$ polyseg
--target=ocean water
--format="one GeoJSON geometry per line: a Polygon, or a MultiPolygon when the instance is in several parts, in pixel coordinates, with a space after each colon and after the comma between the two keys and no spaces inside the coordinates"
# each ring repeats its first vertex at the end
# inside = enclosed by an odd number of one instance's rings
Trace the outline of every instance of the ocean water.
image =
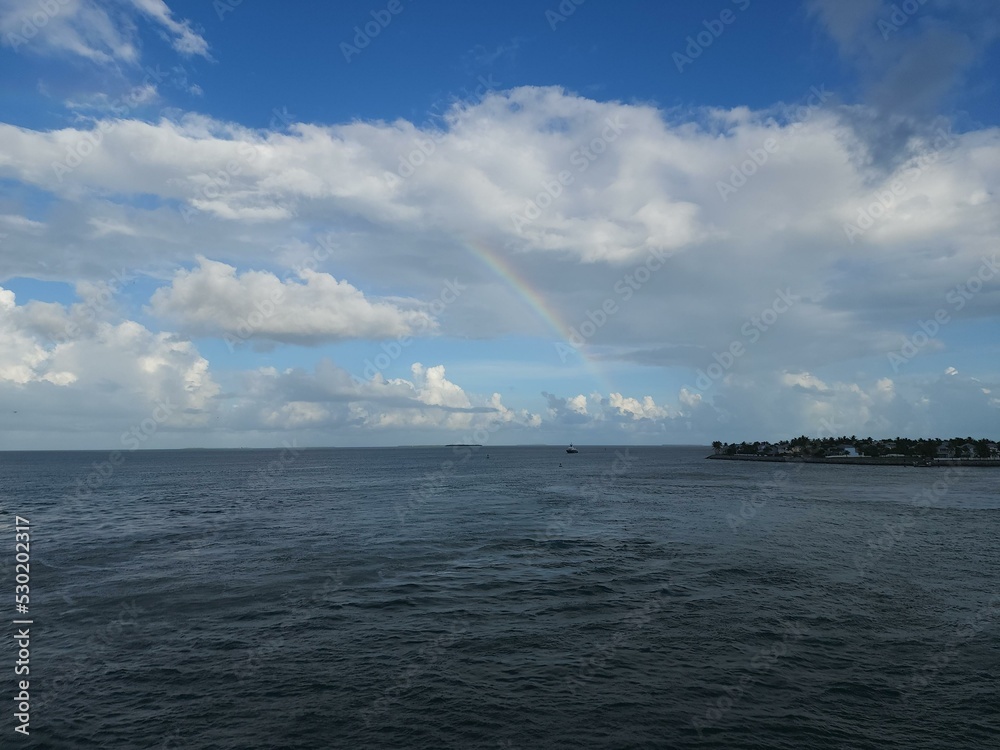
{"type": "MultiPolygon", "coordinates": [[[[13,732],[14,674],[8,671],[0,746],[52,748],[781,748],[983,748],[1000,746],[1000,471],[764,464],[704,460],[707,448],[584,447],[574,456],[557,447],[428,448],[256,451],[157,451],[126,453],[117,464],[102,452],[0,453],[0,509],[6,613],[14,620],[14,516],[30,520],[30,737],[13,732]]],[[[17,651],[9,638],[5,663],[12,665],[17,651]]]]}

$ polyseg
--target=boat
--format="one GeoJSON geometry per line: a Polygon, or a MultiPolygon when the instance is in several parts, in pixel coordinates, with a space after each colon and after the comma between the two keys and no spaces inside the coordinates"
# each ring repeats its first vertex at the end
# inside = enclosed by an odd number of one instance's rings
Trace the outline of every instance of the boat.
{"type": "Polygon", "coordinates": [[[570,444],[570,446],[565,451],[569,454],[574,454],[580,452],[572,445],[574,444],[570,444]]]}

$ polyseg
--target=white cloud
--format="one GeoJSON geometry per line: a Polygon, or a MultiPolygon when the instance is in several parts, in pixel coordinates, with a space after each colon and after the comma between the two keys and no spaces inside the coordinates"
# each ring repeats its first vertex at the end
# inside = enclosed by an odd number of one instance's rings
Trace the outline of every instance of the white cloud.
{"type": "MultiPolygon", "coordinates": [[[[747,309],[790,275],[807,280],[814,300],[827,298],[826,318],[842,313],[832,306],[845,294],[884,292],[884,280],[832,275],[827,271],[839,259],[856,264],[862,246],[884,274],[903,261],[930,282],[941,276],[930,264],[941,259],[941,243],[953,244],[947,256],[954,267],[981,254],[997,231],[1000,131],[988,130],[951,136],[946,149],[915,173],[912,159],[886,174],[873,174],[865,165],[869,146],[844,118],[818,109],[805,120],[776,125],[771,112],[705,112],[703,124],[668,125],[652,107],[595,102],[551,89],[521,88],[451,112],[445,133],[421,130],[408,123],[356,123],[336,126],[294,125],[286,132],[259,133],[199,116],[153,124],[130,120],[112,121],[95,149],[66,174],[53,171],[52,163],[72,163],[88,132],[69,128],[45,133],[0,125],[0,172],[77,200],[109,191],[152,195],[191,206],[177,231],[190,234],[193,208],[198,230],[243,233],[236,221],[290,227],[294,218],[362,225],[367,236],[382,234],[399,248],[380,248],[378,256],[404,257],[423,237],[477,235],[514,260],[544,254],[550,264],[535,282],[553,295],[567,294],[555,266],[603,261],[625,267],[646,257],[651,247],[665,247],[679,262],[668,272],[674,279],[710,277],[721,295],[735,295],[747,309]],[[629,125],[600,158],[586,165],[538,217],[517,231],[511,221],[561,170],[574,172],[573,155],[597,136],[608,118],[629,125]],[[718,186],[770,138],[778,149],[739,190],[722,201],[718,186]],[[897,182],[906,188],[871,228],[850,239],[844,230],[897,182]],[[421,144],[433,153],[406,179],[391,176],[421,144]],[[752,256],[755,267],[749,277],[739,265],[752,256]],[[823,251],[802,253],[804,244],[823,251]],[[553,132],[555,119],[566,127],[553,132]]],[[[671,298],[687,303],[689,285],[676,284],[671,298]]],[[[929,150],[927,139],[913,139],[913,159],[929,150]]],[[[372,256],[369,239],[360,238],[357,254],[372,256]]],[[[434,248],[457,256],[464,247],[434,248]]],[[[606,278],[599,269],[586,280],[590,283],[606,278]]],[[[664,272],[656,287],[670,286],[664,272]]]]}
{"type": "Polygon", "coordinates": [[[641,401],[635,398],[624,397],[619,393],[610,393],[608,402],[612,408],[617,409],[620,414],[627,415],[636,420],[643,419],[661,419],[669,416],[669,409],[657,406],[651,396],[645,396],[641,401]]]}
{"type": "Polygon", "coordinates": [[[138,15],[153,23],[174,48],[183,55],[209,57],[207,42],[191,28],[190,22],[176,19],[163,0],[130,0],[132,13],[127,4],[112,3],[105,0],[60,0],[49,3],[26,3],[19,0],[0,0],[0,34],[5,44],[18,51],[27,50],[37,54],[71,54],[102,65],[118,63],[137,64],[140,58],[138,31],[135,20],[138,15]]]}
{"type": "MultiPolygon", "coordinates": [[[[499,394],[475,398],[447,378],[444,366],[412,365],[410,378],[359,380],[327,361],[311,372],[265,368],[243,374],[241,385],[225,394],[192,343],[170,333],[154,333],[132,320],[100,320],[84,302],[72,306],[35,302],[18,305],[13,293],[0,287],[0,346],[6,354],[0,366],[0,412],[23,414],[17,426],[8,425],[4,445],[17,445],[18,436],[36,431],[59,432],[65,445],[73,445],[73,436],[85,423],[90,434],[115,436],[146,417],[160,403],[170,404],[172,411],[161,427],[160,444],[175,445],[191,430],[221,430],[244,439],[255,432],[309,431],[321,441],[342,430],[353,431],[358,442],[372,442],[363,434],[418,430],[445,432],[508,428],[536,429],[541,422],[539,415],[505,406],[499,394]]],[[[77,439],[76,446],[93,445],[84,439],[77,439]]]]}
{"type": "Polygon", "coordinates": [[[418,362],[411,365],[411,377],[386,380],[379,374],[370,381],[359,381],[329,361],[323,361],[312,374],[299,369],[280,372],[272,368],[264,368],[250,375],[245,391],[246,407],[268,426],[289,429],[304,427],[328,430],[345,430],[368,435],[368,442],[381,433],[417,430],[442,433],[459,431],[470,434],[477,430],[489,430],[491,435],[500,429],[520,428],[535,429],[542,423],[539,415],[506,407],[497,392],[486,398],[474,398],[448,379],[443,364],[427,367],[418,362]]]}
{"type": "Polygon", "coordinates": [[[887,377],[865,382],[837,380],[822,381],[809,373],[771,373],[749,378],[738,376],[709,403],[683,388],[677,395],[678,407],[659,405],[648,397],[590,394],[586,415],[569,407],[570,398],[545,393],[549,407],[540,428],[540,435],[552,439],[570,433],[579,444],[614,438],[623,442],[706,443],[718,439],[730,442],[785,439],[801,433],[814,436],[847,435],[886,437],[909,435],[926,437],[959,435],[995,436],[1000,400],[990,395],[993,389],[974,379],[949,376],[898,383],[887,377]]]}
{"type": "Polygon", "coordinates": [[[782,383],[787,386],[796,386],[808,390],[812,390],[820,392],[825,392],[830,390],[829,386],[821,380],[808,372],[796,373],[786,373],[782,374],[782,383]]]}
{"type": "Polygon", "coordinates": [[[138,229],[118,220],[108,218],[92,217],[87,221],[93,229],[94,238],[99,238],[114,234],[119,234],[134,237],[139,235],[138,229]]]}
{"type": "Polygon", "coordinates": [[[11,214],[4,214],[0,216],[0,223],[9,228],[25,232],[38,233],[45,229],[45,224],[41,222],[33,220],[21,215],[11,214]]]}
{"type": "Polygon", "coordinates": [[[542,423],[542,417],[538,414],[532,413],[525,409],[517,410],[506,407],[502,402],[502,396],[498,393],[494,392],[491,396],[487,404],[495,413],[495,421],[504,425],[518,425],[530,428],[538,428],[542,423]]]}
{"type": "Polygon", "coordinates": [[[582,394],[566,400],[566,405],[570,410],[578,414],[585,415],[588,413],[587,408],[587,398],[582,394]]]}
{"type": "Polygon", "coordinates": [[[160,96],[156,85],[146,82],[133,87],[128,91],[127,96],[114,98],[105,92],[101,92],[79,95],[65,102],[65,106],[76,113],[80,119],[85,119],[82,113],[89,112],[108,116],[114,114],[122,114],[123,110],[133,110],[157,102],[160,96]]]}
{"type": "MultiPolygon", "coordinates": [[[[804,119],[771,121],[772,112],[715,111],[698,124],[668,123],[650,107],[593,102],[555,90],[524,89],[497,96],[455,112],[443,135],[419,130],[408,123],[294,126],[287,132],[262,134],[199,116],[155,123],[116,120],[98,147],[59,183],[50,166],[78,144],[83,132],[72,129],[43,133],[0,125],[0,173],[42,186],[67,197],[59,230],[18,240],[23,250],[4,259],[8,273],[72,272],[79,259],[64,252],[67,243],[92,243],[80,255],[138,268],[190,262],[189,246],[225,248],[232,268],[273,264],[276,240],[288,266],[314,243],[300,228],[308,222],[337,229],[337,254],[369,277],[431,298],[441,285],[441,268],[472,287],[441,322],[443,335],[476,336],[538,332],[537,318],[487,276],[461,238],[472,232],[515,269],[563,320],[578,326],[608,298],[621,307],[588,343],[609,358],[702,369],[734,341],[750,344],[742,329],[786,287],[803,299],[754,342],[732,372],[815,371],[846,358],[883,357],[942,306],[948,286],[969,278],[1000,234],[1000,130],[961,133],[912,180],[910,163],[882,175],[869,170],[864,138],[835,112],[816,110],[804,119]],[[575,137],[616,116],[629,128],[521,235],[513,229],[508,209],[569,156],[575,137]],[[668,265],[626,300],[613,286],[649,255],[646,245],[668,233],[674,238],[668,265]],[[737,193],[722,201],[716,184],[771,137],[781,146],[737,193]],[[843,229],[898,179],[907,186],[893,207],[852,244],[843,229]],[[103,202],[105,192],[154,195],[207,209],[181,217],[164,206],[152,212],[103,202]],[[430,158],[405,181],[384,178],[419,141],[435,146],[430,158]],[[414,257],[434,257],[434,265],[414,264],[414,257]],[[519,169],[510,169],[523,153],[532,155],[519,169]],[[581,229],[567,216],[586,217],[581,229]],[[132,231],[150,239],[135,243],[132,231]],[[553,132],[557,117],[567,127],[553,132]]],[[[205,299],[165,304],[180,292],[161,291],[153,308],[197,332],[231,334],[253,314],[244,281],[231,280],[237,299],[217,320],[205,299]]],[[[251,335],[273,340],[313,342],[363,334],[322,304],[291,319],[276,315],[251,335]]],[[[421,308],[384,299],[389,318],[403,316],[402,325],[375,325],[367,335],[409,327],[421,308]]],[[[989,314],[989,287],[953,317],[989,314]]],[[[292,289],[303,301],[318,279],[292,289]]],[[[914,139],[913,154],[927,153],[928,140],[914,139]]],[[[926,350],[945,346],[939,337],[926,350]]]]}
{"type": "Polygon", "coordinates": [[[190,22],[185,20],[179,21],[175,20],[172,12],[162,0],[131,0],[134,6],[167,31],[166,35],[176,50],[183,55],[208,57],[208,43],[190,28],[190,22]]]}
{"type": "Polygon", "coordinates": [[[132,63],[138,62],[138,50],[135,43],[135,30],[128,18],[115,11],[90,0],[67,0],[44,8],[15,0],[1,0],[0,5],[0,30],[5,44],[20,52],[26,50],[39,54],[69,54],[79,56],[96,63],[107,64],[117,61],[132,63]]]}
{"type": "Polygon", "coordinates": [[[102,146],[67,175],[52,174],[51,163],[65,158],[86,133],[68,130],[33,135],[24,130],[5,134],[45,162],[45,169],[26,169],[51,189],[107,188],[148,191],[187,202],[199,210],[227,219],[281,220],[319,200],[337,212],[397,226],[462,231],[481,228],[531,249],[574,254],[586,260],[627,260],[654,246],[679,249],[696,244],[708,234],[700,219],[698,202],[659,190],[649,194],[670,157],[680,158],[681,139],[667,132],[655,109],[602,103],[567,96],[557,89],[525,88],[490,96],[476,106],[452,110],[446,134],[418,130],[409,124],[292,125],[289,133],[271,133],[263,140],[253,131],[197,117],[155,125],[123,120],[102,138],[102,146]],[[394,175],[421,146],[435,149],[428,162],[406,179],[394,175]],[[550,197],[545,191],[560,193],[540,215],[520,227],[514,218],[550,197]],[[647,149],[650,137],[666,141],[667,150],[650,160],[647,149]],[[571,126],[562,132],[547,131],[549,118],[564,118],[571,126]],[[572,186],[551,188],[561,172],[574,173],[572,186]],[[600,157],[589,150],[596,143],[606,143],[600,157]]]}
{"type": "Polygon", "coordinates": [[[269,412],[264,412],[263,421],[269,427],[275,427],[291,430],[321,425],[331,417],[331,413],[319,404],[300,401],[295,401],[284,404],[269,412]]]}
{"type": "Polygon", "coordinates": [[[249,271],[238,274],[234,266],[200,257],[196,268],[178,271],[169,285],[156,291],[151,299],[150,310],[159,317],[177,322],[185,330],[200,334],[224,335],[242,340],[257,339],[311,344],[354,338],[389,338],[433,332],[437,324],[428,312],[417,310],[404,310],[394,304],[369,300],[355,287],[328,274],[305,269],[299,272],[299,281],[279,278],[271,272],[249,271]]]}
{"type": "MultiPolygon", "coordinates": [[[[952,421],[935,405],[949,403],[994,408],[967,394],[957,373],[953,391],[918,380],[925,367],[940,373],[946,364],[933,359],[966,320],[996,318],[996,277],[958,310],[945,296],[993,257],[1000,232],[1000,129],[950,133],[942,149],[924,134],[908,137],[896,166],[876,163],[867,107],[697,111],[667,116],[651,106],[594,101],[553,88],[525,87],[453,109],[440,132],[401,121],[282,127],[281,131],[257,131],[195,114],[156,123],[108,119],[99,144],[61,179],[51,164],[65,160],[91,131],[74,128],[43,132],[0,124],[0,175],[26,194],[40,188],[55,196],[44,224],[8,208],[0,279],[14,276],[96,282],[121,266],[171,281],[151,299],[150,310],[189,334],[240,335],[258,304],[279,291],[285,301],[247,334],[261,340],[308,343],[413,332],[429,317],[413,297],[433,298],[447,277],[470,287],[441,320],[440,333],[454,341],[515,335],[553,336],[542,316],[578,329],[610,300],[616,307],[587,342],[586,354],[661,368],[675,384],[672,392],[545,395],[539,429],[613,430],[615,434],[704,435],[745,428],[747,439],[811,430],[824,418],[851,422],[856,431],[925,432],[952,421]],[[886,357],[941,308],[952,318],[893,381],[886,357]],[[518,231],[510,220],[564,169],[574,177],[539,215],[518,231]],[[746,350],[704,394],[682,386],[736,344],[746,350]],[[906,187],[853,243],[843,229],[898,181],[906,187]],[[777,145],[765,163],[723,201],[718,187],[771,138],[777,145]],[[323,270],[288,279],[279,276],[311,253],[319,234],[334,236],[323,270]],[[601,137],[610,117],[626,127],[582,172],[573,160],[578,149],[601,137]],[[668,247],[666,264],[637,288],[624,283],[657,245],[668,247]],[[801,298],[763,328],[751,324],[772,306],[779,288],[801,298]],[[392,176],[422,146],[431,153],[405,178],[392,176]],[[381,286],[379,298],[358,287],[373,277],[381,286]],[[212,255],[190,270],[193,247],[212,255]],[[526,288],[545,315],[525,303],[526,288]],[[849,361],[858,375],[842,374],[849,361]],[[505,279],[523,279],[516,290],[505,279]]],[[[470,394],[432,367],[407,377],[341,393],[332,402],[299,392],[255,393],[269,378],[249,375],[239,426],[412,429],[502,419],[501,401],[470,394]]],[[[273,375],[280,388],[329,388],[336,378],[273,375]]],[[[49,364],[31,364],[32,347],[20,341],[19,378],[39,379],[49,364]]],[[[533,421],[514,409],[517,430],[533,421]]],[[[955,351],[955,369],[973,369],[955,351]]],[[[37,307],[36,322],[58,313],[37,307]]],[[[483,383],[484,395],[501,384],[483,383]]]]}
{"type": "Polygon", "coordinates": [[[686,388],[682,388],[678,395],[679,404],[686,409],[691,410],[695,409],[701,405],[703,401],[703,398],[701,394],[691,392],[686,388]]]}
{"type": "Polygon", "coordinates": [[[20,329],[16,319],[18,310],[14,293],[8,290],[0,288],[0,348],[4,353],[3,361],[0,365],[0,381],[21,385],[29,383],[47,381],[62,385],[75,381],[76,377],[72,372],[55,371],[51,370],[48,354],[32,337],[20,329]]]}
{"type": "Polygon", "coordinates": [[[34,302],[18,305],[12,292],[0,288],[0,344],[5,356],[0,368],[0,402],[9,413],[12,409],[23,415],[20,429],[72,434],[89,422],[96,433],[104,426],[111,431],[147,416],[158,403],[170,403],[172,412],[165,423],[179,430],[205,426],[219,388],[208,372],[208,362],[200,356],[191,343],[165,333],[154,333],[134,321],[107,322],[83,302],[67,308],[59,304],[34,302]]]}
{"type": "Polygon", "coordinates": [[[617,430],[619,435],[655,433],[671,428],[681,416],[681,412],[656,403],[652,396],[632,397],[616,391],[605,396],[597,393],[566,398],[549,393],[542,394],[548,399],[547,422],[542,424],[573,429],[574,434],[581,430],[585,431],[602,430],[610,428],[617,430]]]}
{"type": "Polygon", "coordinates": [[[154,333],[138,323],[120,317],[113,304],[94,314],[92,305],[105,295],[99,285],[80,285],[83,302],[70,306],[37,302],[18,305],[12,292],[0,288],[0,345],[6,354],[0,366],[0,412],[9,415],[1,444],[12,447],[35,435],[39,445],[57,445],[83,447],[102,435],[115,446],[119,435],[149,416],[158,403],[174,405],[154,445],[171,446],[234,441],[237,445],[274,443],[276,433],[295,436],[299,444],[391,444],[421,440],[503,443],[573,440],[578,443],[612,440],[626,442],[709,442],[714,439],[774,439],[795,434],[923,435],[990,434],[997,423],[999,400],[992,396],[999,383],[963,377],[953,368],[936,379],[893,380],[885,377],[868,382],[822,379],[806,371],[752,377],[737,375],[708,402],[685,388],[676,393],[676,406],[645,396],[617,392],[562,397],[545,393],[550,408],[544,414],[506,406],[498,392],[477,396],[448,378],[444,365],[413,364],[407,378],[359,380],[327,359],[313,370],[264,368],[233,375],[225,392],[191,342],[170,333],[154,333]]]}
{"type": "MultiPolygon", "coordinates": [[[[415,363],[412,367],[417,399],[425,404],[463,408],[470,408],[471,404],[467,396],[460,387],[446,379],[444,366],[437,366],[426,368],[419,363],[415,363]]],[[[403,383],[407,381],[389,381],[395,383],[403,383]]]]}

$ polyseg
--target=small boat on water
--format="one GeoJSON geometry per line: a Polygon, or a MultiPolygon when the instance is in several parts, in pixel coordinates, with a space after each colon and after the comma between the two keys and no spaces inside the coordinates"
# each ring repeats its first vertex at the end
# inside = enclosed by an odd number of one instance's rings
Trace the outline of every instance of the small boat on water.
{"type": "Polygon", "coordinates": [[[572,445],[574,444],[570,444],[570,446],[565,451],[569,454],[574,454],[580,452],[572,445]]]}

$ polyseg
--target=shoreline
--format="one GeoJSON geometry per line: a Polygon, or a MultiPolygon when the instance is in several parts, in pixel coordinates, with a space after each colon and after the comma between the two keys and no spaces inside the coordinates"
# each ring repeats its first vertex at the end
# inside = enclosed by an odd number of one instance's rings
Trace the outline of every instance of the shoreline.
{"type": "Polygon", "coordinates": [[[1000,459],[978,459],[938,458],[930,459],[930,463],[922,464],[920,458],[885,458],[863,457],[812,457],[739,455],[713,454],[705,457],[709,459],[722,460],[790,463],[809,463],[843,465],[887,466],[902,466],[922,468],[939,466],[994,467],[1000,467],[1000,459]]]}

